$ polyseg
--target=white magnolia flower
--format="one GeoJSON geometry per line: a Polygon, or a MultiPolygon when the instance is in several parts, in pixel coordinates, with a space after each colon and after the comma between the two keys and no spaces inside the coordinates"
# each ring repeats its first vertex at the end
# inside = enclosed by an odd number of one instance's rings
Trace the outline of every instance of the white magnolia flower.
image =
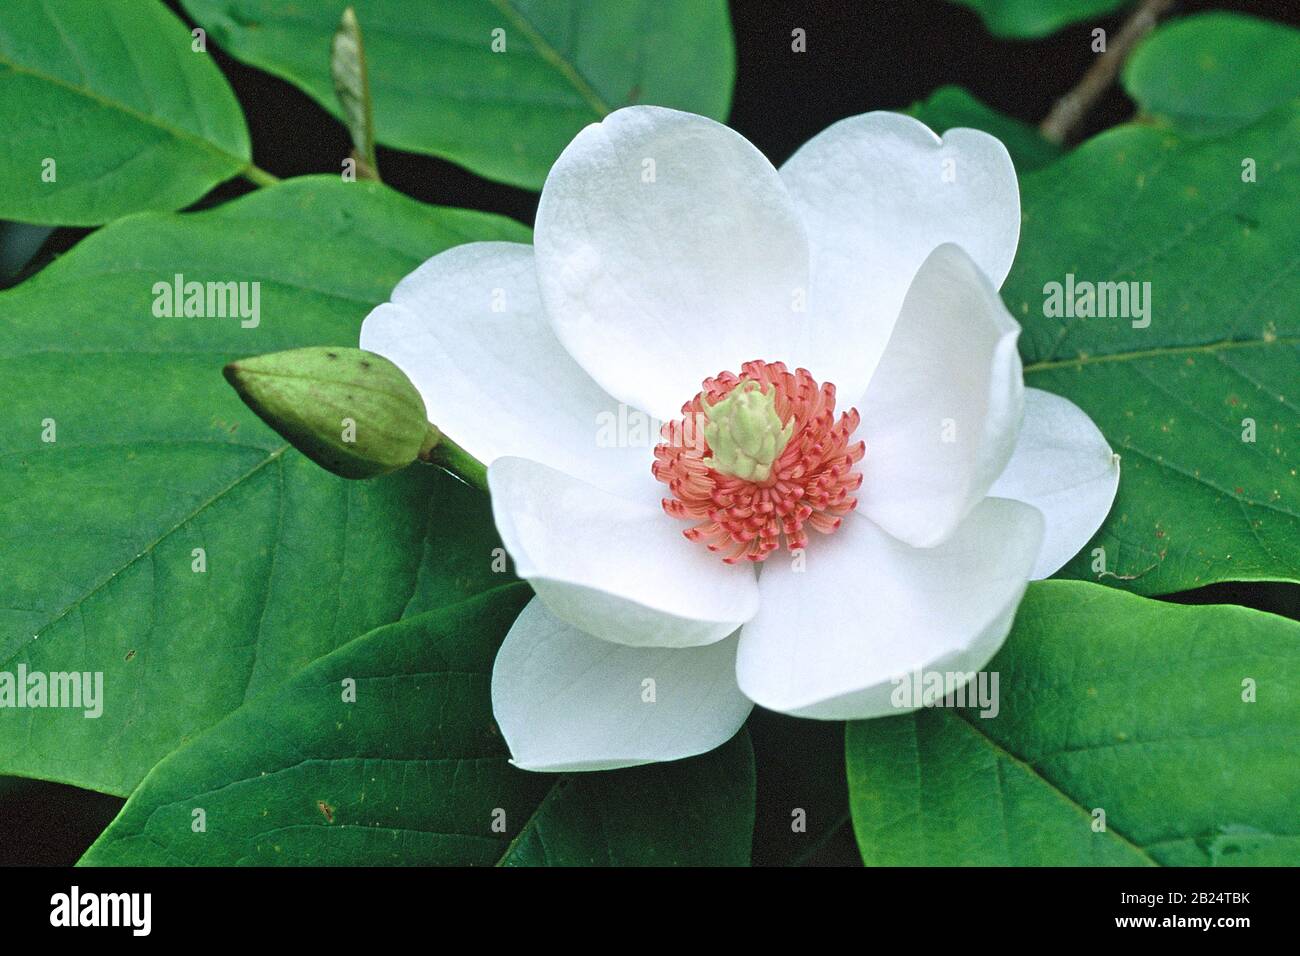
{"type": "Polygon", "coordinates": [[[603,769],[685,757],[721,745],[739,729],[754,704],[814,719],[862,718],[900,713],[889,700],[897,678],[919,671],[968,672],[980,669],[1003,643],[1028,580],[1051,574],[1082,547],[1101,524],[1116,493],[1119,464],[1091,419],[1065,399],[1025,387],[1016,343],[1020,330],[996,293],[1015,256],[1020,220],[1017,180],[1006,149],[987,133],[957,128],[941,139],[915,119],[880,111],[840,121],[807,143],[778,171],[743,136],[706,118],[661,108],[633,106],[584,129],[557,160],[541,194],[533,245],[475,242],[439,254],[408,276],[364,322],[360,345],[394,360],[421,390],[431,420],[488,467],[495,522],[519,573],[537,591],[499,650],[492,685],[495,714],[518,766],[535,770],[603,769]],[[668,422],[660,443],[600,440],[612,422],[634,422],[637,412],[668,422]]]}

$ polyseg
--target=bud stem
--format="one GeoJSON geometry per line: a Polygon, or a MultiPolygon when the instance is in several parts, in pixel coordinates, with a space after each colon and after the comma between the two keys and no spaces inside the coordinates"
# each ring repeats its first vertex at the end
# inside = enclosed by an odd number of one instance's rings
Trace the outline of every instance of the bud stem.
{"type": "Polygon", "coordinates": [[[486,493],[488,492],[487,473],[486,467],[443,433],[435,426],[430,424],[418,457],[422,461],[437,466],[468,485],[486,493]]]}

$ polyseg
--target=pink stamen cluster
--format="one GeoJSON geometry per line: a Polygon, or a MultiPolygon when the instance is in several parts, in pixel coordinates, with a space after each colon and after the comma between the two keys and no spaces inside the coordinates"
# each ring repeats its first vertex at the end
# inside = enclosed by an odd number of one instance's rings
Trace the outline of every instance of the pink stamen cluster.
{"type": "Polygon", "coordinates": [[[722,555],[724,562],[762,561],[784,542],[791,551],[807,547],[806,525],[829,535],[858,504],[853,494],[864,480],[854,466],[865,456],[865,442],[849,443],[861,419],[855,408],[835,418],[835,385],[827,383],[820,386],[804,368],[790,373],[783,364],[753,361],[743,364],[740,376],[728,371],[703,381],[702,391],[682,407],[684,419],[664,424],[651,473],[668,486],[674,497],[662,499],[664,510],[671,517],[695,522],[683,535],[722,555]],[[712,455],[702,434],[707,417],[701,400],[713,407],[743,381],[758,381],[766,394],[770,386],[776,390],[774,408],[783,425],[793,419],[796,425],[787,445],[774,462],[768,479],[758,483],[718,472],[704,463],[712,455]]]}

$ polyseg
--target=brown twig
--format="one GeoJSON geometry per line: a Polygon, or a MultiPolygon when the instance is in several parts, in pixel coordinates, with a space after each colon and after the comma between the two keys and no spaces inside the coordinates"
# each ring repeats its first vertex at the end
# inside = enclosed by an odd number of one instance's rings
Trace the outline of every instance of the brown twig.
{"type": "Polygon", "coordinates": [[[1088,112],[1114,81],[1127,57],[1136,43],[1154,27],[1157,21],[1173,4],[1175,0],[1144,0],[1124,23],[1115,37],[1074,88],[1056,102],[1049,114],[1040,125],[1040,132],[1047,140],[1061,145],[1074,134],[1088,112]]]}

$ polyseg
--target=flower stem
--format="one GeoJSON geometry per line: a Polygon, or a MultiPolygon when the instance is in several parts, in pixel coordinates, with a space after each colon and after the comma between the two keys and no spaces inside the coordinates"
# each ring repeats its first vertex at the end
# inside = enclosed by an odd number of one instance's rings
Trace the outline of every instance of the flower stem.
{"type": "Polygon", "coordinates": [[[1159,17],[1173,4],[1173,0],[1144,0],[1123,25],[1113,41],[1086,72],[1077,85],[1057,101],[1048,115],[1040,125],[1040,131],[1044,138],[1059,145],[1064,143],[1074,135],[1089,111],[1111,85],[1136,43],[1154,27],[1159,17]]]}

